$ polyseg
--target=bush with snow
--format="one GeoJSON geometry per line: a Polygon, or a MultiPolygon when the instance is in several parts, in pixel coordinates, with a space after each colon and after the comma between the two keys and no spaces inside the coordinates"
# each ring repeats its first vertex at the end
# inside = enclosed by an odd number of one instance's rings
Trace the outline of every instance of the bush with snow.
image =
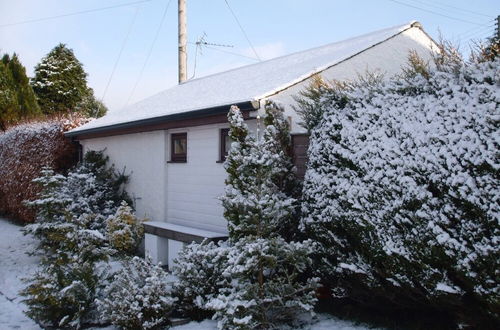
{"type": "Polygon", "coordinates": [[[110,215],[106,221],[106,232],[107,238],[111,246],[117,251],[121,253],[135,253],[142,240],[144,233],[144,228],[142,222],[135,215],[131,207],[123,200],[121,204],[113,215],[110,215]]]}
{"type": "Polygon", "coordinates": [[[4,132],[0,132],[0,213],[5,213],[25,223],[34,221],[35,212],[23,204],[24,200],[33,200],[40,191],[40,187],[32,181],[40,175],[42,168],[48,166],[59,172],[64,172],[76,164],[77,156],[77,146],[64,137],[63,133],[86,122],[84,118],[72,116],[48,119],[37,122],[27,122],[9,128],[4,132]]]}
{"type": "Polygon", "coordinates": [[[365,303],[394,308],[430,308],[451,313],[456,318],[478,325],[484,319],[495,319],[498,323],[500,254],[499,157],[500,59],[466,63],[455,53],[446,52],[437,57],[433,69],[414,57],[405,75],[391,81],[349,90],[330,89],[317,103],[323,116],[319,124],[312,132],[309,150],[309,163],[305,179],[302,227],[320,246],[317,268],[319,275],[334,288],[335,293],[365,303]]]}
{"type": "Polygon", "coordinates": [[[232,245],[227,256],[227,264],[222,274],[222,279],[231,284],[220,289],[220,293],[206,303],[205,308],[215,311],[214,317],[219,321],[218,326],[222,329],[259,329],[274,328],[280,324],[293,323],[298,314],[305,312],[312,313],[316,302],[315,290],[318,286],[316,278],[305,280],[300,277],[312,263],[310,256],[314,250],[310,241],[300,242],[287,242],[281,238],[268,239],[264,238],[249,237],[240,239],[232,245]]]}
{"type": "Polygon", "coordinates": [[[114,215],[122,201],[131,201],[122,186],[127,182],[128,177],[123,174],[118,174],[113,167],[107,167],[108,158],[101,152],[91,151],[86,153],[83,162],[66,175],[57,174],[52,170],[47,168],[42,171],[42,176],[34,180],[42,187],[39,198],[25,203],[38,211],[35,223],[27,226],[24,230],[39,239],[40,247],[47,252],[63,255],[72,251],[76,253],[82,253],[85,249],[86,242],[91,243],[88,249],[90,254],[95,240],[101,240],[102,246],[107,244],[106,235],[106,221],[108,217],[114,215]],[[96,238],[89,241],[80,239],[81,237],[92,235],[96,238]],[[81,240],[81,244],[76,243],[81,240]]]}
{"type": "Polygon", "coordinates": [[[218,319],[220,328],[233,328],[248,329],[273,327],[280,323],[292,321],[299,310],[312,312],[316,299],[314,292],[317,286],[316,279],[302,280],[299,276],[311,262],[312,245],[308,242],[290,242],[286,240],[295,237],[287,228],[294,223],[298,203],[293,193],[297,187],[290,156],[286,153],[290,145],[290,140],[288,123],[283,116],[283,109],[274,104],[267,104],[266,109],[265,127],[262,138],[251,136],[239,109],[233,106],[228,115],[230,126],[230,135],[233,141],[225,166],[228,173],[225,194],[222,199],[229,230],[229,249],[227,257],[227,263],[222,275],[230,284],[220,289],[220,293],[206,303],[205,307],[216,312],[214,317],[218,319]]]}
{"type": "Polygon", "coordinates": [[[127,261],[122,269],[116,273],[108,286],[104,289],[103,298],[97,301],[98,306],[102,318],[110,320],[114,324],[126,329],[150,329],[159,327],[168,324],[169,320],[169,316],[177,299],[172,296],[172,289],[167,277],[167,273],[159,266],[155,265],[149,260],[145,260],[134,256],[131,260],[127,261]]]}
{"type": "Polygon", "coordinates": [[[45,327],[68,328],[79,328],[86,323],[96,323],[96,318],[95,311],[97,306],[93,303],[96,291],[105,278],[106,273],[90,262],[75,262],[64,264],[48,264],[40,270],[36,272],[30,283],[21,293],[26,298],[25,302],[29,307],[26,314],[41,325],[45,327]]]}
{"type": "Polygon", "coordinates": [[[173,274],[177,279],[174,285],[174,290],[175,294],[179,299],[177,310],[182,313],[194,319],[200,320],[212,314],[206,307],[206,303],[210,300],[218,296],[222,288],[228,287],[231,280],[222,275],[227,266],[227,256],[230,250],[228,244],[224,242],[217,243],[211,242],[203,242],[201,243],[193,243],[184,247],[182,251],[180,252],[173,270],[173,274]]]}
{"type": "Polygon", "coordinates": [[[38,253],[42,254],[41,270],[30,281],[30,285],[23,292],[28,309],[27,314],[39,323],[54,326],[69,326],[78,328],[87,323],[97,323],[94,301],[98,288],[104,285],[106,278],[102,276],[99,265],[108,260],[115,251],[108,241],[106,221],[110,216],[114,216],[122,201],[129,200],[121,185],[126,181],[126,176],[119,174],[111,167],[107,167],[107,158],[100,152],[90,152],[85,155],[84,161],[66,175],[57,174],[47,168],[42,171],[43,175],[35,180],[43,188],[37,199],[26,203],[37,210],[36,222],[25,227],[25,232],[33,235],[39,239],[38,253]]]}

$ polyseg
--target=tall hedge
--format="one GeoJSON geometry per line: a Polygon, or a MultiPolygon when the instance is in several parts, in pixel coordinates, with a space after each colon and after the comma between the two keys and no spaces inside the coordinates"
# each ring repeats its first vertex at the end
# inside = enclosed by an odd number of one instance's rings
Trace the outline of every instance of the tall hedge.
{"type": "Polygon", "coordinates": [[[7,131],[0,133],[0,213],[6,214],[23,222],[33,222],[35,214],[33,210],[25,206],[23,201],[34,199],[39,191],[39,186],[31,181],[40,175],[41,169],[45,166],[51,167],[58,171],[63,171],[75,165],[77,158],[77,146],[64,136],[63,132],[80,125],[84,120],[80,118],[55,118],[43,121],[26,123],[11,127],[7,131]]]}
{"type": "Polygon", "coordinates": [[[415,58],[404,76],[382,83],[342,91],[337,88],[329,89],[317,104],[323,114],[320,123],[312,130],[309,154],[309,166],[305,176],[303,215],[300,227],[319,244],[316,270],[337,297],[346,297],[359,303],[379,309],[404,310],[432,310],[441,312],[455,322],[481,327],[497,326],[499,322],[500,258],[500,161],[500,60],[478,59],[471,63],[463,61],[455,52],[438,56],[432,68],[415,58]]]}

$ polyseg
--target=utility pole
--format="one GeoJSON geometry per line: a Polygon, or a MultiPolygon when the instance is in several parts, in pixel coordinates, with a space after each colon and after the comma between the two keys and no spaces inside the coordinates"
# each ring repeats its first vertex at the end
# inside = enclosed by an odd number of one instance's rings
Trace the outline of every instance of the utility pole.
{"type": "Polygon", "coordinates": [[[186,16],[186,0],[178,0],[178,67],[179,71],[178,74],[179,80],[179,84],[187,80],[187,39],[186,16]]]}
{"type": "Polygon", "coordinates": [[[496,33],[497,32],[496,36],[499,41],[500,39],[500,15],[498,15],[497,18],[497,29],[496,33]]]}

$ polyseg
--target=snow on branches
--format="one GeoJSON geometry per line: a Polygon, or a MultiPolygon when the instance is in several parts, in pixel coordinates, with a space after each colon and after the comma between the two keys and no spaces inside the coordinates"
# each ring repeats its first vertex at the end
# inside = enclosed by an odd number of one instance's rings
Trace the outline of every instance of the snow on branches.
{"type": "Polygon", "coordinates": [[[302,228],[322,246],[319,274],[347,295],[371,297],[377,292],[388,299],[394,291],[406,294],[405,304],[436,304],[442,298],[453,299],[460,304],[494,315],[499,303],[498,261],[500,257],[499,154],[500,60],[466,63],[456,56],[445,55],[437,58],[435,68],[424,67],[413,59],[414,71],[391,81],[353,89],[324,89],[325,96],[316,104],[324,115],[312,132],[309,153],[309,166],[305,177],[302,228]]]}

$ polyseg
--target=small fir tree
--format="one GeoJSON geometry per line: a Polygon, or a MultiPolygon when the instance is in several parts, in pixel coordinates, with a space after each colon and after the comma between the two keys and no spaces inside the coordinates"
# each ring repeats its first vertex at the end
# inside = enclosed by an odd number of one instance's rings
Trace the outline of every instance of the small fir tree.
{"type": "Polygon", "coordinates": [[[314,290],[317,286],[316,278],[304,282],[299,280],[299,276],[311,262],[309,255],[313,249],[310,242],[297,243],[284,240],[279,234],[283,225],[288,224],[295,213],[297,201],[290,193],[290,184],[286,175],[293,175],[292,166],[284,148],[289,142],[288,123],[284,118],[282,109],[269,103],[266,107],[266,126],[261,140],[251,137],[238,107],[232,107],[228,116],[230,123],[230,136],[234,141],[225,164],[228,174],[226,192],[222,199],[230,235],[230,246],[227,265],[223,273],[224,278],[231,279],[230,286],[220,289],[221,293],[206,304],[207,308],[215,311],[221,328],[238,328],[245,329],[268,328],[285,321],[291,321],[296,311],[311,311],[315,302],[314,290]]]}
{"type": "Polygon", "coordinates": [[[115,214],[108,217],[106,221],[106,230],[107,238],[113,248],[118,252],[132,254],[136,251],[144,235],[144,228],[141,221],[135,216],[131,207],[124,201],[122,201],[115,214]]]}
{"type": "MultiPolygon", "coordinates": [[[[48,168],[44,170],[41,177],[35,180],[43,187],[38,199],[27,203],[38,210],[36,222],[25,227],[25,232],[33,235],[39,239],[38,252],[42,252],[42,261],[41,270],[30,280],[30,284],[22,293],[26,298],[28,309],[27,315],[46,326],[78,328],[89,322],[95,322],[96,307],[94,303],[98,290],[105,278],[99,265],[115,252],[107,238],[106,218],[114,215],[123,200],[129,200],[122,187],[127,178],[122,174],[116,173],[113,167],[106,167],[107,159],[101,152],[88,152],[85,156],[84,161],[66,175],[57,174],[48,168]]],[[[130,229],[126,225],[121,229],[130,229]]]]}

